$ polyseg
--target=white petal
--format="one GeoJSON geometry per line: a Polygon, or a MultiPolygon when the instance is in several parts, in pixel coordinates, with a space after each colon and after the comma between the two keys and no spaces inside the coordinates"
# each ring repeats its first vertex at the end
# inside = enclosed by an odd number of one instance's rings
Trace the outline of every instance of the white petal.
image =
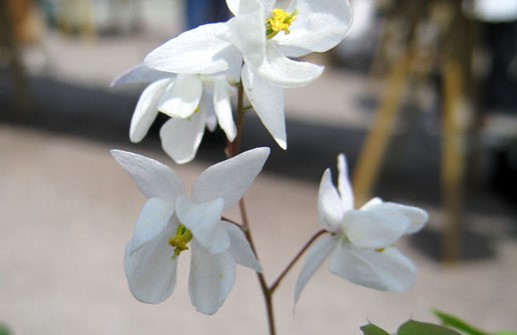
{"type": "Polygon", "coordinates": [[[264,10],[262,4],[257,0],[248,0],[240,2],[239,15],[231,19],[227,23],[228,31],[221,31],[218,35],[239,49],[245,62],[255,68],[260,66],[264,61],[266,54],[266,36],[264,10]]]}
{"type": "Polygon", "coordinates": [[[283,89],[272,85],[253,74],[247,65],[244,65],[242,72],[242,81],[244,89],[249,100],[255,111],[263,124],[270,133],[281,148],[285,150],[287,148],[285,122],[284,109],[284,96],[283,89]]]}
{"type": "Polygon", "coordinates": [[[192,117],[188,119],[170,119],[164,124],[160,130],[160,136],[163,149],[176,163],[181,164],[189,162],[194,158],[203,137],[205,127],[204,114],[200,112],[194,113],[192,117]]]}
{"type": "Polygon", "coordinates": [[[297,0],[296,11],[297,9],[297,19],[293,22],[289,28],[291,32],[288,34],[279,33],[273,40],[281,45],[296,47],[318,52],[324,52],[332,48],[344,39],[352,23],[352,12],[350,4],[348,0],[297,0]]]}
{"type": "Polygon", "coordinates": [[[343,224],[342,228],[348,239],[355,246],[365,248],[375,249],[384,248],[390,246],[404,234],[410,225],[410,221],[398,211],[390,210],[377,210],[374,208],[366,210],[350,210],[344,213],[343,224]]]}
{"type": "Polygon", "coordinates": [[[136,299],[143,302],[156,304],[161,302],[168,298],[173,292],[175,284],[177,261],[172,259],[173,250],[168,244],[168,237],[174,235],[174,228],[170,225],[164,232],[145,244],[140,248],[130,253],[130,244],[126,247],[126,251],[124,259],[124,267],[130,291],[136,299]]]}
{"type": "Polygon", "coordinates": [[[179,74],[175,80],[175,84],[170,86],[160,101],[159,106],[159,111],[171,117],[176,118],[185,119],[192,116],[199,104],[202,93],[202,83],[197,75],[185,74],[179,74]]]}
{"type": "Polygon", "coordinates": [[[318,200],[319,223],[327,230],[333,232],[337,231],[345,213],[345,211],[342,202],[336,189],[332,182],[332,177],[331,172],[328,168],[323,174],[319,189],[318,200]]]}
{"type": "Polygon", "coordinates": [[[344,155],[340,154],[338,157],[338,169],[339,173],[338,180],[338,187],[342,203],[343,203],[343,207],[345,211],[353,209],[354,204],[354,200],[352,188],[348,176],[348,167],[346,159],[344,155]]]}
{"type": "Polygon", "coordinates": [[[312,276],[319,268],[328,256],[333,249],[337,239],[338,238],[334,236],[328,235],[321,238],[315,242],[308,252],[305,258],[303,266],[301,271],[298,277],[295,287],[294,300],[296,305],[298,300],[303,289],[308,281],[312,276]]]}
{"type": "Polygon", "coordinates": [[[131,69],[114,79],[110,85],[111,87],[115,86],[128,84],[139,83],[153,82],[161,79],[170,78],[173,74],[165,72],[158,71],[149,67],[144,64],[140,64],[135,67],[131,69]]]}
{"type": "Polygon", "coordinates": [[[176,197],[185,194],[185,190],[184,185],[180,177],[170,168],[155,160],[136,154],[119,150],[112,150],[111,153],[118,163],[128,172],[135,182],[142,193],[148,198],[159,198],[174,204],[176,197]]]}
{"type": "Polygon", "coordinates": [[[235,17],[238,13],[238,11],[241,0],[226,0],[226,3],[228,8],[235,17]]]}
{"type": "MultiPolygon", "coordinates": [[[[245,13],[249,11],[249,7],[254,5],[259,1],[255,0],[226,0],[227,5],[231,12],[236,16],[240,14],[245,13]]],[[[261,2],[263,5],[265,13],[266,12],[271,10],[276,0],[262,0],[261,2]]]]}
{"type": "Polygon", "coordinates": [[[233,224],[222,220],[222,226],[227,232],[230,237],[230,247],[227,251],[233,258],[235,262],[241,265],[245,266],[258,272],[262,272],[262,268],[253,251],[249,243],[241,229],[233,224]]]}
{"type": "Polygon", "coordinates": [[[291,88],[305,86],[318,78],[322,74],[324,67],[307,62],[299,61],[295,61],[288,58],[272,43],[267,43],[266,50],[266,57],[259,67],[256,67],[255,64],[251,64],[254,71],[264,79],[269,81],[275,85],[286,88],[291,88]]]}
{"type": "Polygon", "coordinates": [[[331,255],[329,267],[331,272],[353,283],[375,289],[384,291],[401,292],[410,288],[413,284],[415,280],[415,268],[411,261],[396,249],[392,247],[385,248],[383,252],[379,252],[372,250],[351,248],[341,245],[331,255]]]}
{"type": "Polygon", "coordinates": [[[397,212],[405,216],[410,222],[410,224],[404,234],[410,234],[415,233],[422,229],[428,220],[428,216],[427,212],[419,208],[411,206],[402,205],[397,203],[385,202],[386,203],[379,204],[375,206],[370,207],[371,210],[380,211],[397,212]]]}
{"type": "Polygon", "coordinates": [[[126,250],[131,253],[133,252],[149,241],[153,239],[164,231],[168,224],[174,212],[174,205],[159,198],[150,198],[145,204],[140,213],[133,231],[133,236],[126,250]]]}
{"type": "Polygon", "coordinates": [[[147,55],[144,61],[146,65],[161,71],[176,73],[211,74],[227,70],[230,66],[229,63],[236,61],[239,57],[236,49],[231,46],[231,44],[216,37],[216,35],[228,29],[223,23],[215,23],[213,24],[207,24],[183,33],[165,43],[147,55]]]}
{"type": "Polygon", "coordinates": [[[220,225],[223,208],[223,199],[216,199],[212,201],[197,204],[192,202],[187,197],[179,197],[176,202],[176,214],[180,222],[191,231],[194,237],[205,249],[214,254],[222,252],[228,249],[230,245],[230,238],[224,228],[220,225]]]}
{"type": "Polygon", "coordinates": [[[382,199],[381,199],[377,197],[373,198],[363,205],[360,209],[362,210],[366,210],[370,209],[379,204],[383,203],[382,199]]]}
{"type": "Polygon", "coordinates": [[[135,143],[140,142],[146,135],[149,129],[153,123],[158,113],[158,103],[167,86],[171,83],[171,79],[163,79],[152,83],[142,92],[132,117],[130,129],[130,140],[135,143]]]}
{"type": "Polygon", "coordinates": [[[191,249],[192,253],[189,281],[189,292],[191,301],[198,312],[209,315],[214,314],[222,305],[233,287],[235,279],[235,262],[229,253],[225,252],[214,255],[203,249],[200,245],[193,241],[191,249]]]}
{"type": "Polygon", "coordinates": [[[205,170],[195,181],[192,188],[192,197],[195,202],[205,202],[220,198],[224,200],[224,210],[234,207],[242,197],[255,178],[260,172],[270,152],[269,148],[257,148],[242,153],[234,157],[214,165],[205,170]]]}
{"type": "Polygon", "coordinates": [[[218,122],[221,128],[225,133],[227,137],[228,141],[233,142],[236,136],[237,132],[236,126],[233,120],[231,104],[230,97],[230,88],[225,78],[223,77],[216,77],[214,83],[214,91],[213,102],[214,110],[217,116],[218,122]]]}
{"type": "Polygon", "coordinates": [[[205,124],[209,131],[214,132],[217,126],[217,118],[214,111],[213,100],[213,87],[209,87],[212,85],[207,85],[206,80],[203,83],[202,95],[199,104],[198,108],[198,112],[205,114],[205,124]]]}

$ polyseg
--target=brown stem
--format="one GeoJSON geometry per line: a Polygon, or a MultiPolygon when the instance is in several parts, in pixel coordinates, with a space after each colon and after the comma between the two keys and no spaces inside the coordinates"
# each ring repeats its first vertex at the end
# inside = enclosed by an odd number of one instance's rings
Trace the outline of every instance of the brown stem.
{"type": "MultiPolygon", "coordinates": [[[[257,277],[264,297],[266,308],[269,330],[269,335],[275,335],[276,333],[275,322],[273,310],[272,292],[269,289],[265,277],[262,273],[257,272],[257,277]]],[[[246,211],[244,199],[240,199],[239,206],[243,222],[242,227],[244,233],[250,245],[250,246],[256,257],[258,260],[258,256],[253,240],[246,211]]]]}
{"type": "Polygon", "coordinates": [[[245,109],[243,105],[244,97],[244,91],[243,86],[240,81],[238,84],[238,90],[237,113],[237,119],[236,123],[237,133],[236,137],[233,142],[228,141],[227,146],[225,151],[228,158],[232,157],[238,154],[240,150],[243,128],[245,109]]]}
{"type": "MultiPolygon", "coordinates": [[[[243,130],[243,126],[245,110],[243,103],[244,99],[244,91],[242,83],[238,83],[238,90],[237,113],[237,119],[236,123],[237,133],[236,137],[233,142],[228,142],[225,152],[228,158],[235,156],[239,153],[240,149],[243,130]]],[[[276,335],[276,331],[274,317],[272,295],[268,288],[266,280],[262,273],[257,272],[257,277],[264,297],[266,308],[268,322],[269,332],[270,335],[276,335]]],[[[251,232],[251,231],[243,197],[239,202],[239,207],[242,219],[242,224],[240,225],[233,221],[229,220],[228,221],[237,225],[241,228],[245,235],[255,256],[258,261],[258,255],[256,251],[251,232]]]]}
{"type": "Polygon", "coordinates": [[[317,232],[306,242],[306,243],[290,262],[284,270],[268,289],[270,294],[272,295],[283,279],[297,262],[301,257],[316,240],[322,235],[326,233],[329,233],[325,230],[321,230],[317,232]]]}

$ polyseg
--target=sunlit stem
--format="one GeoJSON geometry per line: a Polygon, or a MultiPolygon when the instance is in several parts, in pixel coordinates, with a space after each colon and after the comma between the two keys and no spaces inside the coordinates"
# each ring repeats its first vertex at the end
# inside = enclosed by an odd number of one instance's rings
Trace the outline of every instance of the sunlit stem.
{"type": "MultiPolygon", "coordinates": [[[[237,155],[240,151],[241,142],[243,131],[244,116],[247,108],[244,107],[244,89],[241,81],[238,85],[237,106],[237,118],[236,122],[237,134],[233,142],[228,142],[225,150],[227,157],[232,157],[237,155]]],[[[276,335],[276,331],[273,310],[272,296],[269,291],[267,283],[263,274],[257,272],[257,277],[264,297],[266,308],[268,322],[269,332],[270,335],[276,335]]],[[[245,205],[243,197],[239,202],[239,207],[242,220],[240,227],[244,233],[258,261],[258,257],[253,240],[245,205]]],[[[229,221],[235,224],[235,222],[229,221]]]]}
{"type": "MultiPolygon", "coordinates": [[[[294,257],[284,270],[273,283],[271,286],[268,286],[264,274],[257,272],[257,276],[264,298],[266,309],[269,333],[271,335],[276,335],[276,331],[273,304],[273,294],[283,279],[313,243],[322,235],[328,231],[322,230],[314,234],[294,257]]],[[[242,83],[238,83],[237,119],[236,121],[237,135],[233,142],[228,142],[225,152],[228,157],[236,156],[240,151],[241,142],[243,131],[243,125],[245,112],[248,108],[244,107],[244,89],[242,83]]],[[[255,247],[244,200],[243,197],[239,202],[239,208],[241,215],[242,222],[241,224],[223,217],[223,219],[241,228],[251,248],[257,259],[259,258],[255,247]]]]}
{"type": "Polygon", "coordinates": [[[269,288],[270,294],[273,294],[276,289],[279,285],[283,279],[289,272],[292,268],[299,260],[308,249],[319,237],[329,232],[325,230],[320,230],[311,237],[294,257],[284,270],[273,283],[269,288]]]}

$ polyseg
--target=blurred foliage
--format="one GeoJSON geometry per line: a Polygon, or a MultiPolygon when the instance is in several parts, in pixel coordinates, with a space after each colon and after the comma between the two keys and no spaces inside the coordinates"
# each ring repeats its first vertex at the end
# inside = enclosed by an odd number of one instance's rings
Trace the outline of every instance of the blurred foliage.
{"type": "Polygon", "coordinates": [[[0,335],[9,335],[11,334],[8,328],[4,325],[0,323],[0,335]]]}
{"type": "MultiPolygon", "coordinates": [[[[438,317],[442,324],[440,325],[429,323],[410,320],[400,326],[396,334],[397,335],[517,335],[517,332],[502,332],[490,333],[479,329],[471,325],[457,317],[434,309],[433,314],[438,317]]],[[[390,335],[390,333],[379,327],[371,323],[360,328],[364,335],[390,335]]]]}
{"type": "Polygon", "coordinates": [[[490,333],[479,329],[471,325],[455,316],[436,310],[432,312],[439,318],[443,325],[452,328],[456,329],[467,335],[517,335],[517,332],[502,332],[490,333]]]}
{"type": "MultiPolygon", "coordinates": [[[[407,321],[407,322],[400,326],[396,334],[399,335],[462,335],[455,331],[444,326],[437,325],[429,323],[420,322],[412,320],[407,321]]],[[[370,323],[368,325],[361,327],[364,335],[389,335],[389,333],[375,325],[370,323]]]]}

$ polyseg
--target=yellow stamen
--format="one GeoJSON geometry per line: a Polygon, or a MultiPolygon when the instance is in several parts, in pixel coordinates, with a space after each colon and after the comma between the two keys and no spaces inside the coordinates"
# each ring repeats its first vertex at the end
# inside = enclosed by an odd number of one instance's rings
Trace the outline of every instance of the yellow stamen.
{"type": "Polygon", "coordinates": [[[187,245],[193,238],[192,233],[181,223],[176,230],[176,235],[169,238],[168,243],[170,246],[174,248],[174,253],[171,259],[176,259],[182,251],[189,249],[187,245]]]}
{"type": "Polygon", "coordinates": [[[289,27],[292,23],[292,22],[296,20],[297,16],[297,11],[290,13],[285,12],[281,9],[273,9],[271,17],[266,19],[266,38],[270,39],[277,35],[281,30],[286,34],[290,33],[289,27]]]}
{"type": "Polygon", "coordinates": [[[377,251],[375,252],[381,253],[385,251],[385,248],[379,248],[374,250],[377,251]]]}

